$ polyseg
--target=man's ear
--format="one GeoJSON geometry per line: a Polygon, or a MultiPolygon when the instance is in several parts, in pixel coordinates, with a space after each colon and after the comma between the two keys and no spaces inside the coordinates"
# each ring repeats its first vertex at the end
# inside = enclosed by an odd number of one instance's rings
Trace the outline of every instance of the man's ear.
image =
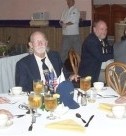
{"type": "Polygon", "coordinates": [[[30,48],[33,48],[32,43],[30,41],[28,44],[30,48]]]}

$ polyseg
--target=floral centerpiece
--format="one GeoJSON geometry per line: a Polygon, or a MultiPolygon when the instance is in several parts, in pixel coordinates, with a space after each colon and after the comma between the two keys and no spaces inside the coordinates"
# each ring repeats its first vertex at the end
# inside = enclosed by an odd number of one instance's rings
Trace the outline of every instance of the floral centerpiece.
{"type": "Polygon", "coordinates": [[[8,50],[8,46],[5,44],[0,42],[0,56],[4,56],[5,54],[8,50]]]}

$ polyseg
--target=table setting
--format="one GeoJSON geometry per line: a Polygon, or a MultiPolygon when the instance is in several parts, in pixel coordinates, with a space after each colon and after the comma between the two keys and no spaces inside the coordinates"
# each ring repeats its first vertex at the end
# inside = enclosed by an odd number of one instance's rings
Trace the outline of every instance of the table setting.
{"type": "MultiPolygon", "coordinates": [[[[113,89],[109,87],[103,86],[101,90],[95,90],[95,88],[94,87],[90,87],[86,92],[86,93],[85,97],[87,101],[86,105],[82,105],[78,98],[78,91],[80,95],[85,93],[85,91],[80,88],[74,88],[73,95],[73,101],[75,101],[79,106],[78,108],[72,109],[62,103],[57,103],[53,110],[52,109],[52,107],[49,107],[45,106],[44,109],[39,106],[39,102],[34,102],[36,103],[31,102],[31,105],[35,107],[33,108],[32,109],[29,105],[30,94],[34,92],[32,92],[29,94],[25,92],[22,96],[22,91],[18,94],[16,94],[10,95],[10,93],[6,94],[1,94],[0,96],[8,98],[10,100],[8,103],[0,104],[0,109],[6,109],[10,111],[13,115],[12,121],[3,127],[0,127],[0,135],[5,136],[39,136],[43,134],[50,135],[67,135],[65,136],[71,135],[75,136],[77,135],[82,136],[80,135],[90,136],[94,135],[101,136],[101,134],[110,135],[122,134],[123,135],[125,131],[126,119],[126,115],[125,113],[119,117],[118,112],[117,114],[113,112],[114,110],[113,106],[120,106],[120,107],[117,108],[122,108],[121,106],[125,107],[126,107],[125,104],[120,105],[116,104],[115,105],[115,101],[119,96],[113,89]],[[89,101],[88,95],[90,95],[90,91],[94,90],[96,91],[95,97],[95,101],[89,101]],[[54,119],[49,119],[50,112],[47,110],[53,111],[54,119]],[[34,112],[36,112],[36,110],[39,115],[40,116],[36,116],[34,112]],[[36,107],[37,105],[37,109],[33,109],[36,107]]],[[[46,99],[53,100],[53,99],[49,97],[49,94],[46,99]]],[[[37,101],[37,98],[35,98],[35,101],[37,101]]],[[[51,102],[49,106],[51,105],[52,103],[51,102]]]]}

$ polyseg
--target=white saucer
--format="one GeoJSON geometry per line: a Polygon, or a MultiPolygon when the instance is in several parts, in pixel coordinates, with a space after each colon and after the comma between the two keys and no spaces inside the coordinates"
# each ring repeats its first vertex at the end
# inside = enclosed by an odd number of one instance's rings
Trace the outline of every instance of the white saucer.
{"type": "Polygon", "coordinates": [[[17,95],[16,95],[11,92],[8,94],[11,96],[22,96],[26,95],[26,92],[21,92],[21,94],[17,95]]]}
{"type": "Polygon", "coordinates": [[[7,124],[5,126],[1,127],[0,128],[0,129],[7,128],[13,124],[13,121],[12,120],[8,120],[7,124]]]}
{"type": "Polygon", "coordinates": [[[117,119],[125,119],[126,118],[126,114],[121,118],[117,118],[112,114],[114,113],[110,113],[106,115],[108,118],[117,119]]]}

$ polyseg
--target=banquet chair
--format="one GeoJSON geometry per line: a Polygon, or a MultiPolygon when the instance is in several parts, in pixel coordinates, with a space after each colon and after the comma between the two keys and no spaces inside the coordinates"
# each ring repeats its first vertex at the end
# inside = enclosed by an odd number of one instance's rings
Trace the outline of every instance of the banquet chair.
{"type": "Polygon", "coordinates": [[[77,52],[73,49],[70,49],[69,54],[68,52],[70,61],[73,71],[74,74],[78,74],[79,65],[80,61],[80,57],[77,52]]]}
{"type": "Polygon", "coordinates": [[[126,94],[126,64],[119,62],[114,62],[110,64],[106,67],[105,73],[107,85],[108,86],[112,87],[120,96],[122,96],[126,94]]]}
{"type": "Polygon", "coordinates": [[[24,57],[28,55],[28,53],[24,53],[22,54],[13,56],[9,56],[1,58],[0,59],[0,93],[8,93],[8,92],[11,88],[15,86],[15,69],[17,61],[24,57]]]}

